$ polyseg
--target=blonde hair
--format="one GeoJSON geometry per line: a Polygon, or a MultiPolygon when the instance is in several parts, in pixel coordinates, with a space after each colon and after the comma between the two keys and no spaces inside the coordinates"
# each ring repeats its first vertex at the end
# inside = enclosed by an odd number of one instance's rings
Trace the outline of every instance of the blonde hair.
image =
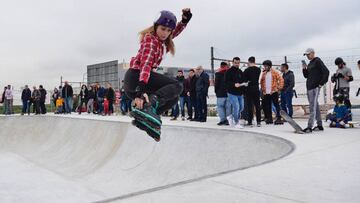
{"type": "MultiPolygon", "coordinates": [[[[165,44],[167,49],[166,51],[168,51],[173,55],[175,55],[175,45],[172,38],[172,34],[170,34],[170,36],[165,40],[165,44]]],[[[149,33],[149,34],[156,35],[156,27],[157,26],[153,25],[139,32],[140,37],[140,41],[142,41],[144,39],[145,35],[149,33]]]]}

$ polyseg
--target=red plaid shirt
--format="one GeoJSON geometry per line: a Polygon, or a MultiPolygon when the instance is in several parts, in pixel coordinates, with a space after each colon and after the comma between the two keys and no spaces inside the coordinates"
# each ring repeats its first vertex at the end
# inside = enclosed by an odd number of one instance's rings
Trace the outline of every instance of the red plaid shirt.
{"type": "MultiPolygon", "coordinates": [[[[139,81],[143,81],[147,85],[150,75],[150,73],[153,68],[157,68],[160,64],[162,60],[164,53],[164,49],[165,45],[163,41],[161,41],[158,37],[153,35],[149,33],[150,34],[146,34],[142,41],[140,43],[140,48],[136,56],[131,59],[130,64],[130,68],[140,70],[140,74],[139,81]]],[[[172,37],[174,38],[178,36],[182,32],[187,25],[179,22],[173,32],[172,37]]],[[[166,50],[167,53],[170,50],[166,50]]]]}

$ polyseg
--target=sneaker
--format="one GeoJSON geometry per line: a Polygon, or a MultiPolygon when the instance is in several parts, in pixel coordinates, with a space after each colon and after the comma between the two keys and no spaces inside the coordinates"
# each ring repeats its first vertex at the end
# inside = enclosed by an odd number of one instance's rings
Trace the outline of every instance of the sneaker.
{"type": "Polygon", "coordinates": [[[235,126],[235,128],[239,129],[243,129],[244,128],[243,124],[242,126],[240,122],[238,122],[235,126]]]}
{"type": "Polygon", "coordinates": [[[221,122],[218,123],[216,124],[220,126],[224,124],[224,121],[219,121],[221,122]]]}
{"type": "Polygon", "coordinates": [[[226,120],[222,121],[221,121],[218,123],[216,124],[220,126],[228,124],[228,121],[226,120]]]}
{"type": "Polygon", "coordinates": [[[188,117],[187,120],[191,120],[192,118],[193,117],[188,117]]]}
{"type": "Polygon", "coordinates": [[[234,127],[235,125],[235,123],[232,117],[233,116],[228,116],[227,119],[230,127],[234,127]]]}
{"type": "Polygon", "coordinates": [[[185,117],[182,117],[182,121],[185,121],[185,117]]]}
{"type": "Polygon", "coordinates": [[[251,123],[246,123],[245,126],[253,127],[254,125],[251,123]]]}
{"type": "Polygon", "coordinates": [[[176,121],[177,119],[177,117],[174,117],[169,120],[173,121],[176,121]]]}
{"type": "Polygon", "coordinates": [[[258,122],[257,125],[257,127],[261,127],[261,122],[258,122]]]}
{"type": "Polygon", "coordinates": [[[302,131],[305,133],[312,133],[312,128],[306,127],[308,128],[303,129],[302,131]]]}
{"type": "Polygon", "coordinates": [[[275,122],[273,123],[276,125],[283,125],[283,122],[281,118],[277,118],[275,122]]]}
{"type": "Polygon", "coordinates": [[[265,121],[266,125],[273,124],[273,121],[271,120],[267,120],[265,121]]]}
{"type": "Polygon", "coordinates": [[[313,128],[312,131],[324,131],[324,130],[323,126],[317,126],[313,128]]]}

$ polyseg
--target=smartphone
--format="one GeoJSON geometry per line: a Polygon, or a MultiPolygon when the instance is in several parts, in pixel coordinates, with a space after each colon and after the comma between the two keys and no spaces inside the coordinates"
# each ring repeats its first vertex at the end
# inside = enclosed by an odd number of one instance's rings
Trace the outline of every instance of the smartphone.
{"type": "Polygon", "coordinates": [[[307,65],[305,60],[303,60],[301,61],[302,65],[306,65],[305,66],[307,65]]]}

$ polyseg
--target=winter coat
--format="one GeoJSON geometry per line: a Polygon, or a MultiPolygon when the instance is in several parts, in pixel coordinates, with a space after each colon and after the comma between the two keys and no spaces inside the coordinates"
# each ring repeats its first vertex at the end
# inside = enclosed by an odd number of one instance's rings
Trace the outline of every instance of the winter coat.
{"type": "Polygon", "coordinates": [[[95,93],[94,89],[90,89],[92,90],[88,90],[88,99],[90,100],[91,99],[95,99],[95,93]]]}
{"type": "Polygon", "coordinates": [[[295,78],[293,72],[289,70],[287,73],[283,73],[282,78],[283,76],[284,82],[284,86],[282,90],[280,91],[285,92],[292,92],[295,85],[295,78]]]}
{"type": "Polygon", "coordinates": [[[105,97],[106,99],[110,101],[114,101],[115,99],[115,92],[113,88],[108,88],[107,90],[106,88],[105,97]]]}
{"type": "MultiPolygon", "coordinates": [[[[282,77],[279,72],[273,69],[271,69],[272,80],[271,87],[271,94],[278,92],[282,89],[284,85],[284,81],[282,77]]],[[[260,85],[261,83],[261,88],[263,95],[266,95],[266,76],[267,72],[265,71],[264,70],[261,76],[260,85]]]]}
{"type": "Polygon", "coordinates": [[[40,93],[40,102],[45,102],[47,93],[45,89],[41,88],[43,89],[39,89],[40,93]]]}
{"type": "Polygon", "coordinates": [[[209,81],[209,76],[204,70],[199,76],[196,82],[196,94],[198,94],[208,96],[208,89],[210,84],[209,81]]]}
{"type": "Polygon", "coordinates": [[[68,85],[65,85],[62,89],[62,96],[63,98],[70,97],[72,98],[73,96],[73,90],[72,86],[68,85]]]}
{"type": "Polygon", "coordinates": [[[190,79],[190,96],[192,99],[196,99],[196,84],[198,79],[195,75],[191,78],[190,79]]]}
{"type": "Polygon", "coordinates": [[[32,99],[35,101],[40,101],[41,95],[40,91],[38,89],[34,89],[36,90],[33,90],[32,95],[32,99]]]}
{"type": "Polygon", "coordinates": [[[21,100],[24,101],[29,101],[31,98],[31,90],[28,88],[27,88],[22,91],[21,100]]]}
{"type": "Polygon", "coordinates": [[[223,68],[219,68],[215,74],[215,89],[216,97],[227,97],[227,92],[225,80],[225,74],[228,69],[227,67],[223,68]]]}
{"type": "Polygon", "coordinates": [[[81,90],[79,96],[82,102],[83,101],[87,101],[88,99],[88,89],[86,88],[82,89],[81,90]]]}

